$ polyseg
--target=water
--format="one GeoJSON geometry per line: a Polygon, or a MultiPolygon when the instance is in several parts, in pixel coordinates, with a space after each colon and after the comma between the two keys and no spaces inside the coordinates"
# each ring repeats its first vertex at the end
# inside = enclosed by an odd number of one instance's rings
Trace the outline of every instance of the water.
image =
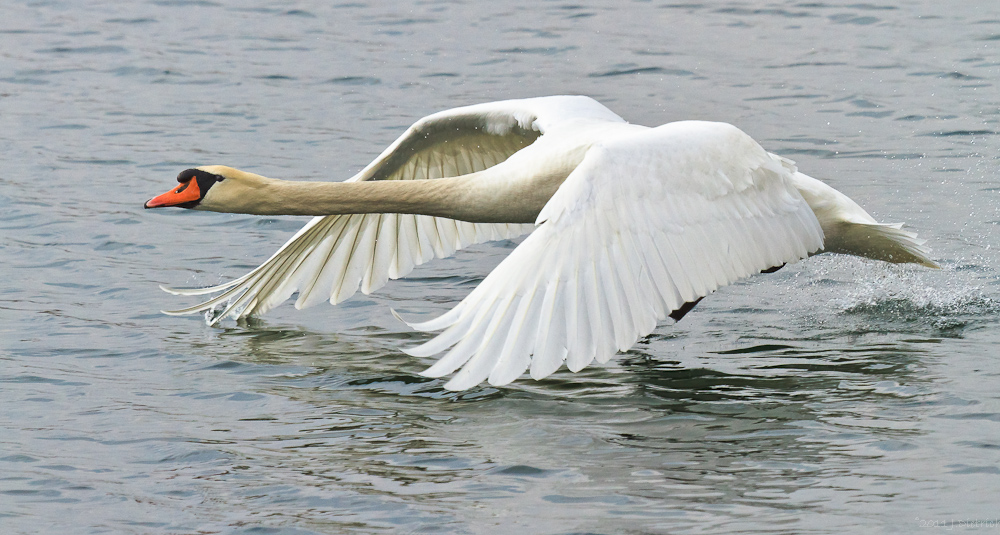
{"type": "Polygon", "coordinates": [[[815,533],[997,530],[1000,485],[1000,294],[997,283],[1000,128],[1000,3],[915,1],[884,3],[728,2],[308,2],[13,0],[0,7],[0,518],[3,533],[815,533]],[[142,209],[142,201],[167,189],[178,171],[196,164],[223,163],[286,179],[340,180],[355,173],[419,116],[460,104],[560,93],[587,93],[633,122],[654,125],[686,117],[729,121],[853,197],[884,221],[905,221],[930,242],[942,271],[888,265],[824,255],[716,292],[676,326],[665,325],[625,355],[581,373],[453,393],[416,374],[430,363],[399,352],[422,338],[390,317],[390,306],[416,318],[442,312],[462,298],[515,244],[490,244],[426,266],[372,296],[297,312],[287,304],[251,324],[208,328],[201,317],[168,318],[156,311],[191,302],[159,291],[156,284],[211,284],[242,274],[272,253],[304,220],[142,209]]]}

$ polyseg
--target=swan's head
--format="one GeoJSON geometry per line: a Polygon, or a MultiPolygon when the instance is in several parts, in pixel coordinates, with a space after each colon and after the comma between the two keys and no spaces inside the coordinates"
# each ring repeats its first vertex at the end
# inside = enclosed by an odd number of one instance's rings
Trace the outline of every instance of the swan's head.
{"type": "Polygon", "coordinates": [[[266,180],[264,177],[225,166],[213,165],[184,170],[177,176],[178,186],[165,193],[148,200],[144,205],[145,208],[173,207],[222,212],[230,212],[239,210],[246,193],[255,189],[266,180]]]}

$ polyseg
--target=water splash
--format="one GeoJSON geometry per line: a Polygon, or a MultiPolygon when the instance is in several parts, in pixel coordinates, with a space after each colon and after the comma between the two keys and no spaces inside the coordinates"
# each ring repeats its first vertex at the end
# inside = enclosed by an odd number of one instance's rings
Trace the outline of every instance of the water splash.
{"type": "Polygon", "coordinates": [[[988,295],[982,287],[962,278],[957,272],[951,271],[924,273],[903,269],[893,266],[874,266],[859,283],[856,289],[833,301],[833,305],[841,315],[859,317],[889,323],[917,324],[942,329],[962,328],[985,318],[996,319],[1000,314],[1000,300],[988,295]]]}

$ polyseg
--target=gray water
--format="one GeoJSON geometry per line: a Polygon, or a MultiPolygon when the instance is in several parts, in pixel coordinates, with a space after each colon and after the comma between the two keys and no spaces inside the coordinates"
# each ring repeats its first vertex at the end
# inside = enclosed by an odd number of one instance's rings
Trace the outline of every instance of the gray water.
{"type": "Polygon", "coordinates": [[[361,2],[181,0],[9,0],[0,11],[0,533],[132,533],[895,533],[1000,530],[1000,300],[997,226],[1000,222],[1000,3],[992,1],[801,2],[505,1],[361,2]],[[728,121],[856,199],[881,221],[905,221],[933,246],[941,271],[823,255],[718,291],[677,325],[666,325],[607,365],[454,394],[418,375],[432,360],[407,357],[399,350],[425,338],[391,318],[390,306],[415,319],[444,312],[466,295],[515,244],[487,244],[429,264],[369,297],[298,311],[287,304],[248,324],[207,328],[203,317],[166,317],[157,311],[194,303],[159,291],[156,285],[210,285],[239,275],[271,255],[305,220],[142,209],[142,201],[169,188],[180,169],[218,162],[284,179],[341,180],[356,172],[417,118],[437,110],[484,101],[562,93],[591,95],[633,122],[651,125],[692,118],[728,121]]]}

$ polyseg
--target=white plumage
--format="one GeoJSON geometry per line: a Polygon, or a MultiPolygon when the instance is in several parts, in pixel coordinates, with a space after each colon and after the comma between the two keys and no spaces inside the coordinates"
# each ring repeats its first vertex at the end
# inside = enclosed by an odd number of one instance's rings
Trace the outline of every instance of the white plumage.
{"type": "MultiPolygon", "coordinates": [[[[193,313],[230,302],[219,317],[261,314],[298,292],[297,309],[325,300],[337,304],[361,289],[366,295],[434,257],[443,257],[474,243],[516,236],[535,229],[472,293],[440,318],[410,325],[418,330],[443,332],[407,353],[421,357],[447,352],[424,375],[439,377],[458,371],[446,387],[463,390],[486,380],[497,386],[511,382],[528,370],[536,380],[555,372],[564,362],[572,372],[628,349],[674,311],[682,311],[721,286],[824,250],[854,254],[896,262],[913,262],[934,266],[921,242],[897,225],[880,225],[845,195],[797,171],[793,162],[768,153],[736,126],[687,120],[653,128],[631,125],[587,97],[546,97],[478,105],[437,113],[418,122],[350,182],[357,184],[293,183],[316,197],[261,198],[259,207],[248,203],[246,182],[288,184],[218,166],[199,168],[220,179],[204,191],[196,209],[258,213],[341,214],[316,217],[260,267],[235,281],[208,289],[165,289],[184,296],[223,292],[209,301],[171,314],[193,313]],[[383,192],[374,181],[420,181],[383,192]],[[432,200],[419,202],[425,190],[432,200]]],[[[170,192],[150,201],[147,206],[167,206],[170,192]]]]}
{"type": "Polygon", "coordinates": [[[462,390],[487,379],[493,384],[506,384],[529,368],[536,379],[554,372],[565,358],[569,369],[577,372],[595,359],[602,363],[649,333],[674,310],[736,280],[805,256],[823,247],[821,225],[790,181],[791,171],[733,126],[701,122],[679,122],[622,136],[594,145],[539,215],[539,227],[462,302],[441,318],[411,326],[421,331],[445,329],[437,338],[407,352],[416,356],[429,356],[457,345],[424,374],[437,378],[463,368],[446,386],[462,390]]]}

